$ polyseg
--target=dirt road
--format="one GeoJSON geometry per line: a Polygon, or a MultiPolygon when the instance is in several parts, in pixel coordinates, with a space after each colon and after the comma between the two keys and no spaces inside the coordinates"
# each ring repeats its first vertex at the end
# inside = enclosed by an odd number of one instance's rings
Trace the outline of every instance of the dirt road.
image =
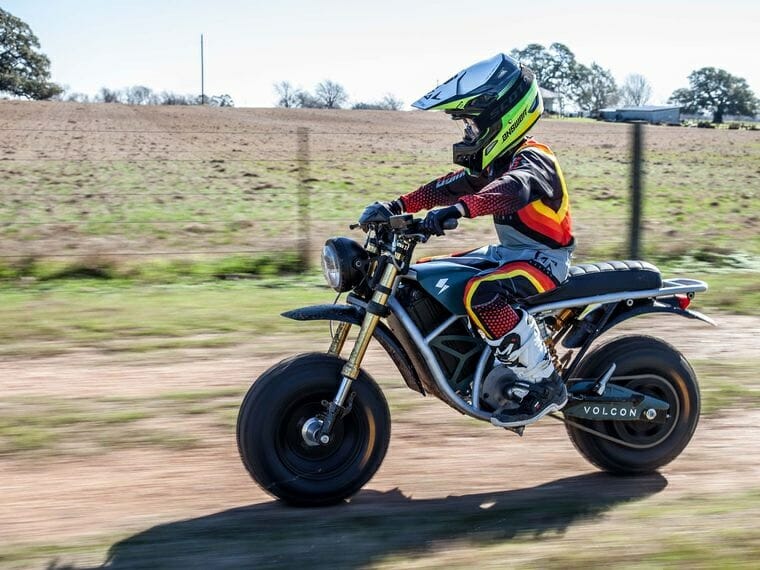
{"type": "MultiPolygon", "coordinates": [[[[192,416],[169,409],[165,417],[150,418],[154,426],[186,431],[199,439],[191,449],[175,450],[149,445],[96,452],[76,447],[60,452],[1,455],[0,564],[12,567],[73,567],[102,565],[109,549],[112,567],[302,567],[364,567],[370,565],[434,566],[446,563],[465,566],[472,550],[508,542],[534,563],[577,536],[622,533],[619,519],[701,497],[704,501],[735,496],[756,488],[760,477],[760,410],[739,408],[702,421],[693,440],[681,457],[658,475],[624,480],[598,473],[574,451],[559,423],[546,419],[521,438],[459,416],[440,403],[408,392],[389,370],[385,356],[374,350],[367,365],[386,389],[394,421],[390,451],[379,473],[349,505],[317,510],[290,509],[274,502],[250,481],[237,456],[232,424],[221,425],[201,413],[192,416]]],[[[281,355],[258,356],[260,347],[248,346],[228,351],[174,353],[168,358],[144,356],[132,361],[88,353],[54,358],[0,363],[0,388],[7,399],[42,402],[51,397],[103,403],[118,395],[126,409],[142,398],[169,392],[237,388],[241,389],[281,355]]],[[[759,319],[727,316],[720,332],[689,322],[677,322],[662,331],[692,359],[756,358],[759,319]]],[[[755,525],[746,517],[739,520],[741,528],[755,525]]],[[[486,555],[481,565],[500,564],[486,555]]]]}

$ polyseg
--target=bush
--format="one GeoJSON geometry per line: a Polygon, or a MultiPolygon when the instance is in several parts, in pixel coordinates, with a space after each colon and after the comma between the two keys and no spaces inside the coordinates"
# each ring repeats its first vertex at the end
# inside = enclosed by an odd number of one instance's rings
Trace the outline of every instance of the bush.
{"type": "Polygon", "coordinates": [[[157,283],[169,283],[179,280],[199,281],[213,279],[223,279],[245,277],[272,277],[289,274],[297,274],[301,272],[301,261],[295,251],[277,254],[259,255],[241,255],[208,260],[194,259],[145,260],[137,264],[121,264],[115,259],[94,256],[72,260],[50,260],[39,257],[31,256],[19,260],[12,264],[0,263],[0,280],[6,280],[28,278],[39,281],[83,279],[105,280],[122,279],[140,282],[157,283]]]}

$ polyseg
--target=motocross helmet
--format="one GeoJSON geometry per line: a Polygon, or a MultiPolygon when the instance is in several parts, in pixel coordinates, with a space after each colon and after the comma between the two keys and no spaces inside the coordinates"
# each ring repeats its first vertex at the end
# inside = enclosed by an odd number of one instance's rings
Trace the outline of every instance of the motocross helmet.
{"type": "Polygon", "coordinates": [[[443,110],[457,120],[462,120],[464,127],[464,139],[453,145],[453,162],[466,168],[470,173],[477,174],[488,167],[495,159],[516,147],[543,112],[543,104],[536,79],[532,72],[507,55],[500,54],[475,64],[460,72],[413,103],[413,107],[423,110],[443,110]]]}

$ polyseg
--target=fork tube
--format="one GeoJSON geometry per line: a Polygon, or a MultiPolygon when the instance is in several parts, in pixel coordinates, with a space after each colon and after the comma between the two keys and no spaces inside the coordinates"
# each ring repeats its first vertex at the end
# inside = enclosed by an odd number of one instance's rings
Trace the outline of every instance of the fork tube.
{"type": "Polygon", "coordinates": [[[340,322],[334,335],[328,352],[330,354],[339,355],[342,350],[352,324],[345,322],[340,322]]]}
{"type": "MultiPolygon", "coordinates": [[[[334,401],[337,405],[342,406],[349,391],[352,382],[358,377],[361,364],[375,329],[381,316],[368,311],[366,314],[349,358],[342,370],[343,381],[334,401]]],[[[398,272],[397,268],[393,264],[388,264],[380,281],[379,285],[387,291],[391,289],[398,272]]],[[[373,295],[372,302],[378,306],[385,307],[390,294],[376,290],[373,295]]]]}

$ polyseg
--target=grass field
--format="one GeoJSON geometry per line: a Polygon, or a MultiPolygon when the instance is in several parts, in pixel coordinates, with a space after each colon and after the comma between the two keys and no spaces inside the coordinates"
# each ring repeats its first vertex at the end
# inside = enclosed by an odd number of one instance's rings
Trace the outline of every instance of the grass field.
{"type": "MultiPolygon", "coordinates": [[[[693,442],[676,462],[658,475],[623,480],[596,473],[573,449],[559,424],[543,421],[524,438],[506,436],[407,390],[375,346],[366,362],[388,398],[394,422],[391,449],[381,471],[350,505],[303,512],[274,503],[248,479],[236,453],[234,429],[239,401],[252,379],[288,353],[325,349],[326,323],[292,323],[278,316],[286,308],[335,300],[316,268],[299,274],[298,241],[307,236],[313,262],[324,238],[343,233],[368,201],[393,198],[448,170],[456,127],[442,114],[256,109],[166,108],[0,101],[0,487],[0,568],[134,568],[240,567],[277,568],[306,563],[316,568],[502,568],[506,566],[566,568],[754,567],[760,554],[758,453],[760,391],[756,376],[760,302],[760,132],[646,126],[645,253],[667,273],[707,280],[711,291],[697,296],[693,307],[717,318],[723,328],[709,329],[687,319],[635,320],[636,331],[662,335],[686,354],[700,377],[704,418],[693,442]],[[299,221],[298,190],[303,177],[309,189],[308,228],[299,221]],[[299,161],[297,128],[310,128],[308,160],[299,161]]],[[[626,256],[629,127],[575,120],[543,120],[535,134],[558,153],[571,191],[578,261],[626,256]]],[[[493,241],[489,219],[466,221],[460,229],[419,249],[420,256],[493,241]]]]}
{"type": "MultiPolygon", "coordinates": [[[[432,113],[410,113],[261,109],[195,109],[42,103],[0,102],[0,191],[0,244],[6,255],[39,257],[78,255],[109,257],[128,263],[136,254],[166,257],[191,252],[260,252],[296,250],[299,236],[308,234],[313,256],[326,236],[343,233],[368,201],[393,198],[449,170],[451,144],[458,135],[457,127],[445,116],[432,113]],[[309,197],[309,228],[304,230],[298,216],[299,179],[305,178],[309,197]],[[310,128],[309,148],[299,156],[297,128],[310,128]]],[[[760,131],[704,129],[646,126],[645,249],[649,255],[670,259],[690,254],[760,254],[760,131]]],[[[568,181],[581,259],[625,255],[628,211],[629,126],[620,124],[548,119],[539,122],[534,135],[555,149],[568,181]]],[[[427,247],[441,251],[493,239],[488,219],[469,221],[455,234],[427,247]]],[[[5,258],[6,265],[20,262],[15,258],[5,258]]]]}

